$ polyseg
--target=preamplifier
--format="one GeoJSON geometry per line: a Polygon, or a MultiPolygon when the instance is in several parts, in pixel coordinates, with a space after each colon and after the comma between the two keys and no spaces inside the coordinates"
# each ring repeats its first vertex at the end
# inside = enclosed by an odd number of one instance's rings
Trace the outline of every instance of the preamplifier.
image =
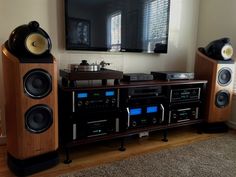
{"type": "Polygon", "coordinates": [[[116,109],[118,106],[118,96],[117,89],[108,89],[104,90],[87,90],[77,91],[73,92],[72,101],[74,102],[73,105],[72,105],[75,112],[86,111],[96,110],[105,109],[116,109]]]}
{"type": "Polygon", "coordinates": [[[170,90],[170,94],[169,99],[170,97],[170,102],[174,102],[189,101],[195,101],[200,100],[200,98],[201,88],[199,87],[195,87],[197,88],[186,88],[172,89],[170,90]]]}
{"type": "Polygon", "coordinates": [[[64,110],[61,117],[65,116],[70,118],[66,119],[62,118],[60,119],[63,125],[61,126],[62,132],[66,132],[66,134],[62,134],[63,139],[66,141],[80,140],[81,139],[94,137],[98,136],[107,135],[113,132],[119,132],[119,115],[118,117],[119,109],[118,111],[119,103],[119,89],[98,89],[88,90],[84,89],[72,91],[70,92],[66,92],[60,89],[60,98],[61,98],[59,103],[60,109],[64,110]],[[70,103],[66,107],[62,107],[64,102],[70,103]]]}

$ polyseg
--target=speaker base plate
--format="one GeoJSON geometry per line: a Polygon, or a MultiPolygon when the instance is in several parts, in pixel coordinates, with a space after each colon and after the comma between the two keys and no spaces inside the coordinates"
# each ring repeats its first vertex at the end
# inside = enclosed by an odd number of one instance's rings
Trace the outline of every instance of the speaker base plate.
{"type": "Polygon", "coordinates": [[[218,122],[220,123],[207,123],[203,124],[203,132],[208,133],[223,133],[228,132],[229,129],[227,125],[223,122],[218,122]]]}
{"type": "Polygon", "coordinates": [[[58,152],[54,151],[56,152],[52,152],[34,157],[28,159],[22,160],[17,159],[8,153],[7,156],[7,163],[9,168],[15,175],[20,176],[26,176],[31,175],[40,171],[48,169],[58,164],[59,162],[59,156],[58,152]]]}

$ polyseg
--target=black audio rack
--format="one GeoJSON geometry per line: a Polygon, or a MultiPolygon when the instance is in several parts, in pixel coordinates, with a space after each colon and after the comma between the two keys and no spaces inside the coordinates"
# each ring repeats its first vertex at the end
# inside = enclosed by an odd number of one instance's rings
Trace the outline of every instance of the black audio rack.
{"type": "Polygon", "coordinates": [[[167,136],[167,130],[171,128],[196,124],[204,122],[204,107],[203,109],[207,80],[191,80],[169,81],[162,81],[152,80],[154,81],[132,82],[121,82],[116,85],[106,85],[83,87],[71,87],[59,84],[59,122],[60,142],[61,146],[66,152],[65,163],[70,163],[69,153],[69,149],[75,146],[106,140],[118,138],[122,140],[119,150],[125,150],[124,141],[125,137],[138,134],[142,132],[151,132],[161,130],[163,131],[163,141],[168,141],[167,136]],[[186,92],[182,96],[181,93],[182,90],[186,92]],[[180,98],[176,98],[179,94],[180,98]]]}

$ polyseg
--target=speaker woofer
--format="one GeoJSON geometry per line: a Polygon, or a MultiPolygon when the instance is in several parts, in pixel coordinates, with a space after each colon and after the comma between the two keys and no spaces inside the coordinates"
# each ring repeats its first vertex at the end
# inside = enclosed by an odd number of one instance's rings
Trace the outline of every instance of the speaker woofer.
{"type": "Polygon", "coordinates": [[[221,86],[225,86],[229,84],[230,84],[230,83],[232,79],[232,71],[228,68],[223,68],[219,70],[218,78],[218,82],[221,86]]]}
{"type": "Polygon", "coordinates": [[[51,109],[46,105],[36,105],[32,107],[25,113],[25,126],[28,131],[35,133],[41,133],[47,130],[52,125],[53,121],[53,113],[51,109]]]}
{"type": "Polygon", "coordinates": [[[218,91],[216,94],[215,103],[218,108],[221,108],[227,106],[229,103],[230,98],[230,94],[229,92],[225,90],[220,90],[222,91],[218,91]]]}
{"type": "Polygon", "coordinates": [[[24,89],[27,95],[33,98],[42,98],[46,96],[51,92],[52,88],[52,79],[50,75],[47,71],[40,69],[36,69],[29,71],[24,77],[24,89]]]}

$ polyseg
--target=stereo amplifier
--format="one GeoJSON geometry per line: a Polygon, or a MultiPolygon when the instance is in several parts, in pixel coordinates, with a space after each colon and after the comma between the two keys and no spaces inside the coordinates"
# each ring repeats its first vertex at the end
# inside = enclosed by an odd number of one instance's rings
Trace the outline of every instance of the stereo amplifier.
{"type": "Polygon", "coordinates": [[[168,116],[169,116],[168,121],[169,125],[171,123],[177,123],[184,122],[192,120],[195,120],[199,119],[200,107],[201,103],[199,102],[193,103],[195,102],[182,104],[169,105],[171,106],[167,109],[169,110],[168,116]]]}

